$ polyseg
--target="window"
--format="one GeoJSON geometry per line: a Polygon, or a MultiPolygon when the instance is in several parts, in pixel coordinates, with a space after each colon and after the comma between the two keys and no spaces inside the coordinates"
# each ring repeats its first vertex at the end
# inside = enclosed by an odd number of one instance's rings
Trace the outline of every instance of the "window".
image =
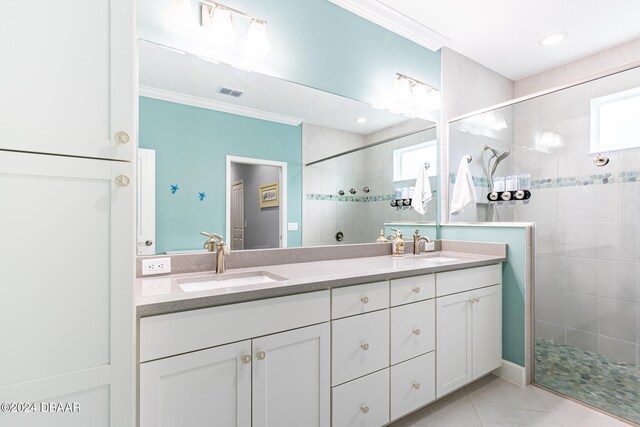
{"type": "Polygon", "coordinates": [[[640,147],[640,91],[640,87],[597,98],[591,99],[591,121],[590,154],[640,147]]]}
{"type": "Polygon", "coordinates": [[[429,163],[428,176],[437,176],[437,144],[435,140],[399,149],[393,151],[393,182],[416,179],[419,167],[425,163],[429,163]]]}

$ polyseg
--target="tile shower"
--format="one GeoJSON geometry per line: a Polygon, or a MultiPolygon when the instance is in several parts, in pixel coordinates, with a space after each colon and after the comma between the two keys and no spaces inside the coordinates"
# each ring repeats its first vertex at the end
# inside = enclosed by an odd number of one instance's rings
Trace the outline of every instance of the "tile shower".
{"type": "MultiPolygon", "coordinates": [[[[592,159],[598,152],[590,152],[593,122],[592,99],[631,90],[640,86],[640,67],[499,108],[450,123],[449,171],[455,171],[462,155],[470,154],[474,157],[471,167],[479,203],[449,221],[536,222],[534,306],[534,377],[536,383],[640,424],[640,207],[640,125],[631,137],[637,141],[636,147],[601,153],[609,158],[609,163],[598,168],[592,159]],[[528,204],[505,202],[491,206],[486,200],[490,190],[486,167],[491,152],[484,149],[485,144],[512,154],[500,164],[495,175],[532,174],[532,197],[528,204]],[[497,120],[506,123],[506,127],[492,125],[497,120]]],[[[449,183],[455,182],[455,175],[449,175],[449,183]]]]}
{"type": "MultiPolygon", "coordinates": [[[[394,190],[398,187],[406,187],[414,184],[415,180],[407,181],[393,182],[393,150],[436,139],[436,129],[432,128],[417,133],[304,167],[303,192],[304,203],[303,218],[303,246],[358,243],[374,243],[385,222],[419,221],[436,223],[436,197],[428,202],[426,215],[422,216],[411,209],[397,210],[389,205],[395,197],[394,190]],[[343,231],[344,240],[337,242],[335,236],[338,231],[343,231]],[[366,187],[370,188],[368,194],[362,190],[366,187]],[[350,193],[351,188],[355,190],[355,194],[350,193]],[[344,195],[339,194],[340,190],[344,191],[344,195]]],[[[332,146],[334,153],[364,146],[372,139],[380,138],[374,134],[365,136],[312,125],[304,129],[303,146],[332,146]]],[[[436,177],[430,178],[432,189],[436,190],[436,177]]],[[[431,167],[436,170],[437,164],[431,167]]]]}

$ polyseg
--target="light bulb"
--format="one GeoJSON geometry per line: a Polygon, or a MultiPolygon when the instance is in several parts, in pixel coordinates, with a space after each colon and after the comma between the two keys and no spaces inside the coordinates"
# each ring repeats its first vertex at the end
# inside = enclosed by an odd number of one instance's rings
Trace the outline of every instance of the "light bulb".
{"type": "Polygon", "coordinates": [[[214,43],[222,46],[233,47],[235,43],[236,34],[231,19],[231,12],[227,9],[215,7],[213,11],[213,18],[211,24],[211,36],[214,43]]]}
{"type": "Polygon", "coordinates": [[[411,94],[411,102],[416,108],[420,110],[424,110],[428,103],[428,92],[427,94],[428,89],[425,85],[421,84],[417,84],[412,87],[411,94]]]}
{"type": "Polygon", "coordinates": [[[190,0],[171,0],[170,6],[165,17],[165,28],[173,32],[182,33],[187,33],[193,30],[193,17],[190,2],[190,0]]]}
{"type": "Polygon", "coordinates": [[[244,49],[246,54],[255,57],[263,57],[270,51],[271,47],[266,30],[266,24],[267,23],[253,19],[249,27],[244,49]]]}
{"type": "Polygon", "coordinates": [[[409,80],[403,77],[397,77],[395,84],[394,91],[394,97],[396,100],[401,102],[406,101],[411,97],[411,84],[409,80]]]}
{"type": "Polygon", "coordinates": [[[427,101],[425,107],[426,111],[432,111],[437,110],[441,108],[442,104],[440,93],[440,91],[434,88],[430,89],[427,94],[427,101]]]}

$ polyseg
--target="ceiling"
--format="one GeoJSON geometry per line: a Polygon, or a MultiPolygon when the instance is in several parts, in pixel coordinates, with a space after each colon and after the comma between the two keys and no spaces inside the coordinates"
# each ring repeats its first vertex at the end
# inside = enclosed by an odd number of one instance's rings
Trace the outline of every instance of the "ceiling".
{"type": "Polygon", "coordinates": [[[156,44],[140,40],[139,45],[139,79],[141,95],[218,110],[293,125],[304,122],[365,135],[410,120],[406,116],[375,108],[365,103],[259,73],[246,71],[224,64],[215,64],[197,56],[162,47],[156,44]],[[220,87],[236,90],[244,93],[238,98],[218,93],[220,87]],[[355,118],[367,118],[366,123],[357,123],[355,118]]]}
{"type": "MultiPolygon", "coordinates": [[[[409,21],[420,24],[426,34],[438,34],[440,43],[513,80],[518,80],[640,37],[640,1],[635,0],[466,0],[330,0],[351,10],[357,7],[380,14],[381,7],[386,7],[388,12],[397,12],[409,21]],[[566,40],[554,46],[542,47],[537,43],[541,38],[558,31],[565,31],[570,34],[566,40]]],[[[388,28],[399,27],[391,22],[388,28]]],[[[365,12],[362,16],[372,19],[365,12]]],[[[387,13],[387,23],[391,14],[387,13]]]]}

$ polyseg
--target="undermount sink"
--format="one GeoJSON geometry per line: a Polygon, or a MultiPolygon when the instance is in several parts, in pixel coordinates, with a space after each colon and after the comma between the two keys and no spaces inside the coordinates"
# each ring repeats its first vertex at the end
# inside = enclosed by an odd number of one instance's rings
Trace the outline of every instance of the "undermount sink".
{"type": "Polygon", "coordinates": [[[458,259],[449,257],[441,256],[440,255],[436,256],[430,255],[426,255],[428,256],[418,256],[417,258],[423,261],[438,263],[450,262],[454,261],[458,261],[458,259]]]}
{"type": "Polygon", "coordinates": [[[286,278],[269,273],[265,271],[259,271],[255,272],[216,275],[212,274],[190,278],[178,279],[177,283],[184,292],[194,292],[208,290],[231,287],[262,284],[287,280],[286,278]]]}

